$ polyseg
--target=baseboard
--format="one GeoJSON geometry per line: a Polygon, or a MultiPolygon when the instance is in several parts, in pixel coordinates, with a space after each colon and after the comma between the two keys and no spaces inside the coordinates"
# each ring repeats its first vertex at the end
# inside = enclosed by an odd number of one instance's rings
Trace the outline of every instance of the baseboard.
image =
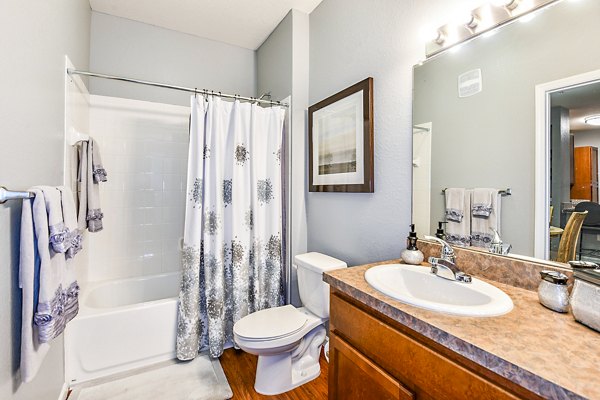
{"type": "Polygon", "coordinates": [[[59,395],[58,400],[64,400],[67,398],[69,387],[67,383],[65,382],[62,387],[61,391],[59,395]]]}

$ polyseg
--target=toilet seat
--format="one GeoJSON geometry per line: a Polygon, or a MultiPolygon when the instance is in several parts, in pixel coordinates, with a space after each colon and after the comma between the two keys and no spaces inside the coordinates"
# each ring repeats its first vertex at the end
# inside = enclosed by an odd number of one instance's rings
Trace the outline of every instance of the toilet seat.
{"type": "Polygon", "coordinates": [[[277,307],[263,310],[253,313],[239,320],[234,326],[234,333],[237,337],[247,341],[264,341],[280,339],[294,334],[302,330],[306,325],[308,321],[308,316],[291,305],[277,307]]]}

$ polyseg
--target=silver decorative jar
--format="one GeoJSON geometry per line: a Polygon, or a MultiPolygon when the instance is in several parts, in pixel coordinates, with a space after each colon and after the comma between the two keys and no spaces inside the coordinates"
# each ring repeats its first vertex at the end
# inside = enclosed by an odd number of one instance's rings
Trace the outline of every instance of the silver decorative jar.
{"type": "Polygon", "coordinates": [[[550,309],[557,312],[564,313],[568,312],[569,302],[569,295],[567,287],[568,278],[565,274],[555,271],[543,271],[540,273],[542,280],[538,287],[538,297],[541,304],[550,309]]]}
{"type": "Polygon", "coordinates": [[[570,302],[573,315],[576,320],[595,330],[600,331],[600,270],[580,270],[576,269],[574,275],[575,280],[570,302]]]}

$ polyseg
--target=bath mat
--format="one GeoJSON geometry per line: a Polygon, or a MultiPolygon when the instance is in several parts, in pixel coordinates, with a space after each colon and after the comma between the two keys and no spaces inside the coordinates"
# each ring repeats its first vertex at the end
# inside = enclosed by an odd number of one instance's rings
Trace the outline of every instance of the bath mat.
{"type": "Polygon", "coordinates": [[[206,355],[199,355],[195,360],[187,362],[170,361],[146,368],[118,375],[112,378],[107,378],[94,382],[84,383],[74,387],[68,400],[146,400],[150,399],[171,400],[219,400],[230,399],[233,395],[222,368],[218,360],[212,360],[206,355]]]}

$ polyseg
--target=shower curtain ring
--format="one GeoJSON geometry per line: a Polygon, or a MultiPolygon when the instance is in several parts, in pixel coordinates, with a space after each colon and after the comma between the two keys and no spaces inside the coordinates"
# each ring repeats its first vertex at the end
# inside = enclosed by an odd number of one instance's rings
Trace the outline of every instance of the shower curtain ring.
{"type": "Polygon", "coordinates": [[[198,88],[194,88],[194,97],[197,98],[197,93],[198,95],[197,89],[198,88]]]}

